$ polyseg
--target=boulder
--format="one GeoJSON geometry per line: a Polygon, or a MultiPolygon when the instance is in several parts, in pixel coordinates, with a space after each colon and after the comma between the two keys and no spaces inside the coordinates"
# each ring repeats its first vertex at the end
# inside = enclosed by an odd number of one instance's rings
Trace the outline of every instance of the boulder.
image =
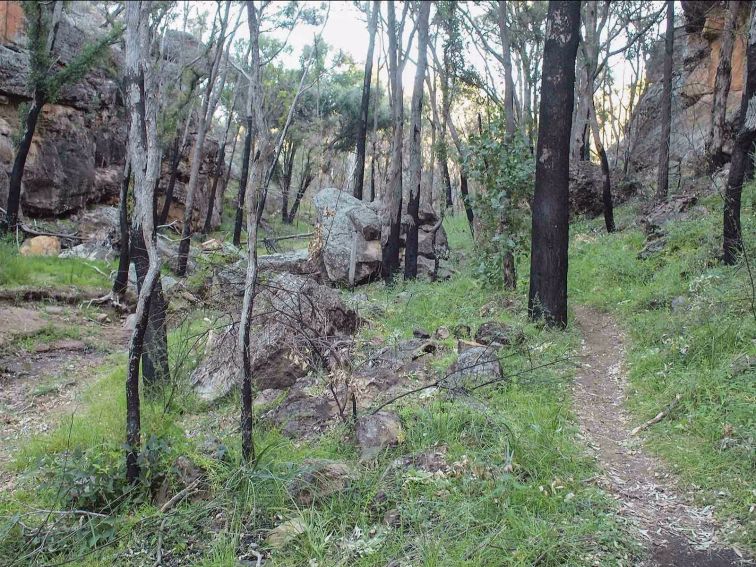
{"type": "Polygon", "coordinates": [[[490,346],[504,346],[514,344],[521,344],[524,340],[524,335],[522,331],[511,326],[495,321],[488,321],[481,324],[475,335],[475,341],[483,345],[490,346]]]}
{"type": "Polygon", "coordinates": [[[58,256],[61,252],[61,244],[59,238],[52,236],[35,236],[35,237],[25,240],[18,252],[23,256],[58,256]]]}
{"type": "Polygon", "coordinates": [[[377,214],[363,202],[355,198],[349,193],[333,188],[325,188],[318,193],[313,200],[316,211],[316,232],[315,241],[311,249],[315,249],[324,267],[325,274],[330,282],[341,284],[349,284],[350,265],[354,250],[354,284],[362,283],[379,276],[381,261],[381,245],[379,237],[381,230],[381,223],[377,214]]]}
{"type": "MultiPolygon", "coordinates": [[[[292,274],[317,276],[320,273],[317,267],[311,260],[307,249],[293,251],[260,256],[258,259],[258,267],[260,271],[281,272],[287,272],[292,274]]],[[[241,264],[246,269],[246,261],[241,264]]]]}
{"type": "MultiPolygon", "coordinates": [[[[358,321],[356,312],[344,304],[338,291],[319,284],[310,278],[284,273],[260,282],[253,322],[256,326],[250,334],[251,364],[257,387],[261,389],[285,389],[306,375],[310,369],[320,364],[333,342],[338,342],[340,336],[353,334],[357,330],[358,321]]],[[[191,381],[200,398],[211,401],[226,395],[238,383],[240,376],[238,349],[238,324],[232,324],[208,341],[207,355],[193,373],[191,381]]]]}
{"type": "Polygon", "coordinates": [[[403,437],[401,421],[395,413],[381,411],[375,414],[369,414],[359,418],[356,425],[356,439],[359,446],[362,460],[369,460],[375,458],[384,449],[398,445],[403,437]]]}
{"type": "Polygon", "coordinates": [[[655,235],[662,234],[667,224],[671,221],[677,221],[687,219],[691,210],[697,202],[697,196],[690,194],[682,194],[680,195],[672,196],[663,202],[654,204],[639,221],[644,231],[648,235],[655,235]]]}
{"type": "Polygon", "coordinates": [[[287,491],[293,500],[300,506],[308,506],[326,499],[337,493],[347,490],[352,482],[357,478],[355,471],[348,465],[344,463],[322,459],[306,459],[298,472],[287,487],[287,491]]]}
{"type": "Polygon", "coordinates": [[[599,166],[588,161],[578,161],[570,164],[569,185],[569,195],[570,213],[576,215],[584,215],[592,219],[603,212],[602,187],[603,182],[601,170],[599,166]]]}
{"type": "Polygon", "coordinates": [[[495,349],[483,346],[473,346],[460,353],[457,361],[451,365],[444,382],[445,386],[453,390],[458,389],[466,390],[477,387],[484,383],[502,378],[503,374],[495,349]]]}

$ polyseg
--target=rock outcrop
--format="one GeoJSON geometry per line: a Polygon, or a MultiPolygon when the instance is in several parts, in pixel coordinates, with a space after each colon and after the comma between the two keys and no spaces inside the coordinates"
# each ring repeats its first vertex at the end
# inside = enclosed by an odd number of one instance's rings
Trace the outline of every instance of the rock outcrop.
{"type": "MultiPolygon", "coordinates": [[[[127,127],[126,114],[118,83],[123,58],[119,47],[114,45],[100,67],[93,69],[78,83],[64,86],[55,102],[46,104],[41,114],[24,171],[21,202],[22,214],[28,217],[55,217],[75,212],[93,203],[113,203],[117,201],[125,164],[127,127]]],[[[15,155],[13,139],[19,135],[21,107],[31,99],[30,80],[30,61],[21,2],[0,2],[0,201],[3,207],[7,200],[9,177],[15,155]]],[[[73,2],[66,4],[56,38],[54,53],[58,67],[64,67],[88,44],[106,32],[103,17],[92,2],[73,2]]],[[[204,146],[199,187],[194,210],[195,223],[204,222],[209,198],[209,172],[213,169],[218,150],[218,141],[208,138],[204,146]]],[[[201,44],[189,34],[170,32],[163,47],[167,70],[179,53],[201,53],[201,44]]],[[[186,185],[190,169],[188,148],[180,164],[170,220],[182,219],[186,185]]],[[[168,185],[170,152],[166,151],[158,193],[162,194],[168,185]]],[[[218,194],[213,222],[217,226],[220,196],[218,194]]],[[[203,61],[195,65],[201,73],[203,61]]]]}
{"type": "MultiPolygon", "coordinates": [[[[712,185],[700,176],[704,163],[705,142],[710,126],[714,86],[719,58],[724,15],[721,2],[682,2],[684,26],[677,27],[674,40],[672,115],[670,146],[670,191],[674,193],[679,185],[681,192],[692,189],[699,180],[712,185]]],[[[639,179],[648,195],[653,192],[657,173],[659,144],[661,137],[660,111],[662,94],[664,40],[657,44],[654,52],[647,62],[647,86],[633,114],[630,139],[621,141],[620,154],[624,155],[626,144],[630,144],[629,172],[639,179]]],[[[724,153],[730,152],[734,135],[734,125],[738,115],[743,86],[748,9],[741,12],[733,50],[731,83],[727,104],[724,153]]]]}

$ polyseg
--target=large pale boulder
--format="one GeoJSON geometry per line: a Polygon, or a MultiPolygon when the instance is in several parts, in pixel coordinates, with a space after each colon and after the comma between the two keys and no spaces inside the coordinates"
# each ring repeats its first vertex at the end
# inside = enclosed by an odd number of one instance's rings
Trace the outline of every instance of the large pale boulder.
{"type": "Polygon", "coordinates": [[[51,236],[36,236],[32,238],[25,240],[21,246],[19,251],[22,256],[58,256],[61,251],[61,246],[60,241],[57,237],[51,236]]]}
{"type": "Polygon", "coordinates": [[[377,214],[363,202],[355,198],[349,193],[333,188],[325,188],[316,195],[313,201],[317,215],[317,234],[313,248],[320,255],[328,280],[334,283],[348,284],[351,260],[353,255],[355,264],[354,277],[355,284],[367,281],[379,275],[381,262],[381,245],[380,240],[381,222],[377,214]]]}

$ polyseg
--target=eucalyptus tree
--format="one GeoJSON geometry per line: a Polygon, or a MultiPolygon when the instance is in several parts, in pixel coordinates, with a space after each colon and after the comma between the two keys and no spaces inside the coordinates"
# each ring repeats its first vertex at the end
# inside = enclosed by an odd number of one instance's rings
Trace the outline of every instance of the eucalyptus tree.
{"type": "Polygon", "coordinates": [[[356,159],[353,184],[353,193],[356,198],[362,199],[363,193],[366,146],[371,85],[374,49],[378,20],[380,13],[380,4],[379,0],[373,0],[368,29],[369,39],[368,50],[366,58],[361,102],[356,145],[356,159]]]}
{"type": "Polygon", "coordinates": [[[409,199],[407,209],[407,213],[410,220],[406,237],[404,276],[406,280],[416,279],[417,275],[419,212],[422,166],[422,141],[421,137],[424,83],[426,73],[430,7],[430,2],[423,2],[419,4],[416,26],[418,33],[416,70],[411,105],[411,120],[410,124],[411,132],[409,155],[409,199]]]}
{"type": "Polygon", "coordinates": [[[128,159],[130,163],[133,177],[135,201],[131,236],[132,248],[138,248],[141,253],[136,255],[132,254],[142,281],[138,294],[135,325],[130,339],[126,388],[126,473],[128,482],[137,482],[140,468],[137,457],[140,445],[140,409],[139,386],[140,360],[144,366],[143,351],[153,299],[162,295],[160,284],[160,261],[157,249],[154,221],[154,188],[160,169],[160,152],[158,140],[158,117],[159,95],[158,82],[151,56],[154,46],[154,30],[149,23],[157,4],[144,1],[135,1],[126,3],[126,27],[124,81],[127,105],[130,117],[128,159]]]}
{"type": "Polygon", "coordinates": [[[659,160],[657,176],[656,201],[662,201],[667,200],[669,176],[669,164],[671,121],[672,91],[673,53],[674,39],[674,0],[666,0],[666,20],[665,43],[663,71],[663,89],[661,105],[661,131],[659,151],[659,160]]]}
{"type": "Polygon", "coordinates": [[[216,18],[218,22],[217,35],[211,42],[214,46],[212,61],[202,100],[202,104],[198,117],[197,132],[191,160],[189,181],[186,190],[181,238],[178,251],[177,272],[178,276],[185,276],[186,272],[191,241],[194,202],[200,176],[200,169],[206,136],[218,103],[228,71],[228,62],[230,45],[230,39],[226,34],[229,21],[229,14],[231,3],[227,2],[224,6],[219,3],[216,18]],[[221,73],[224,62],[225,51],[225,70],[221,73]],[[220,85],[217,84],[220,77],[220,85]]]}
{"type": "Polygon", "coordinates": [[[549,95],[541,98],[536,163],[535,189],[532,207],[532,232],[530,282],[528,309],[531,319],[544,319],[549,325],[567,326],[567,266],[569,230],[569,170],[570,136],[574,98],[575,66],[580,30],[580,2],[550,1],[548,9],[541,89],[549,95]]]}

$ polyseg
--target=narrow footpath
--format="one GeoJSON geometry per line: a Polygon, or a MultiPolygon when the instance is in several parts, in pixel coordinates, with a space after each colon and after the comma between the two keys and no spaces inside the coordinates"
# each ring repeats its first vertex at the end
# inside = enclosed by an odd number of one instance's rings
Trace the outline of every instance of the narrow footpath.
{"type": "Polygon", "coordinates": [[[641,436],[630,435],[636,420],[631,420],[624,407],[628,386],[625,369],[625,336],[610,315],[579,305],[575,310],[576,322],[583,335],[580,368],[574,384],[574,404],[586,445],[597,459],[602,470],[598,484],[618,501],[620,513],[638,534],[639,540],[647,543],[647,557],[643,565],[647,567],[717,567],[749,565],[754,563],[740,557],[734,550],[723,545],[724,538],[718,533],[711,506],[701,509],[691,505],[689,496],[677,486],[676,479],[659,459],[643,449],[641,436]]]}

